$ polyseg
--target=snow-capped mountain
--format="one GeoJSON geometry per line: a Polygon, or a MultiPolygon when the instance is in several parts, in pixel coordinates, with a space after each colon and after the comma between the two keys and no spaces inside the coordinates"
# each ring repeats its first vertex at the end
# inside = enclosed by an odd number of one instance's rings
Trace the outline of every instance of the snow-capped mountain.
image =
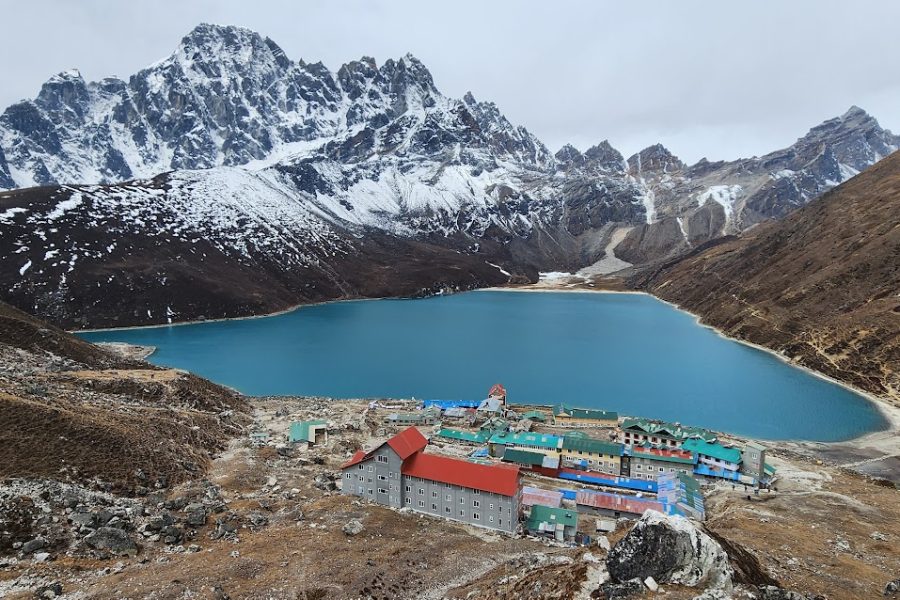
{"type": "Polygon", "coordinates": [[[13,303],[71,325],[143,323],[260,312],[307,300],[355,296],[409,294],[497,283],[512,277],[534,278],[539,270],[576,269],[602,259],[618,229],[629,228],[615,255],[634,264],[651,261],[792,210],[895,150],[900,141],[858,108],[815,128],[790,148],[754,159],[687,166],[659,144],[626,159],[606,141],[583,152],[567,145],[554,155],[525,128],[511,124],[493,103],[443,96],[423,64],[410,55],[378,65],[365,56],[332,72],[322,65],[290,60],[274,42],[246,29],[203,24],[187,35],[171,56],[124,80],[112,79],[88,83],[74,69],[49,79],[35,99],[10,106],[0,117],[0,188],[29,188],[0,195],[0,256],[8,266],[0,275],[13,303]],[[110,304],[128,302],[124,311],[110,304]]]}

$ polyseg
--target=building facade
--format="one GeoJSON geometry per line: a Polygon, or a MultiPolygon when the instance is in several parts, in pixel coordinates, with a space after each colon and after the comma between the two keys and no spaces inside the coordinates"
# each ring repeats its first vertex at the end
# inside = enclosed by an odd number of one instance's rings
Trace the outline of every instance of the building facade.
{"type": "Polygon", "coordinates": [[[423,452],[428,441],[414,428],[409,428],[369,452],[357,452],[342,468],[342,494],[358,496],[394,508],[405,507],[418,512],[508,533],[514,533],[519,522],[521,507],[521,485],[518,467],[485,465],[423,452]]]}
{"type": "Polygon", "coordinates": [[[612,411],[594,410],[575,408],[570,408],[563,405],[558,405],[553,408],[553,420],[555,425],[560,426],[574,426],[583,427],[587,426],[606,427],[616,427],[618,424],[618,413],[612,411]]]}
{"type": "Polygon", "coordinates": [[[563,437],[561,452],[561,461],[563,466],[584,468],[616,475],[621,475],[621,460],[624,446],[618,443],[606,442],[588,437],[572,434],[568,434],[563,437]]]}
{"type": "Polygon", "coordinates": [[[694,466],[696,459],[693,453],[681,450],[631,447],[623,458],[621,475],[629,477],[654,481],[665,473],[679,473],[689,475],[693,473],[694,466]]]}
{"type": "Polygon", "coordinates": [[[683,442],[688,439],[695,438],[710,442],[716,441],[716,435],[709,431],[699,428],[685,427],[679,424],[643,419],[625,419],[622,423],[620,430],[620,442],[627,445],[635,445],[646,444],[674,448],[680,448],[683,442]]]}

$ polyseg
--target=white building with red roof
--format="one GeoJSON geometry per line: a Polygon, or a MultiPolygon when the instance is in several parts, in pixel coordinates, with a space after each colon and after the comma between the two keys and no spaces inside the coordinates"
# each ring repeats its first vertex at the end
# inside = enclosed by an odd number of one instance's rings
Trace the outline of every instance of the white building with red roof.
{"type": "Polygon", "coordinates": [[[506,465],[486,465],[424,452],[428,440],[415,428],[410,427],[368,452],[359,451],[342,466],[342,494],[362,497],[378,503],[396,508],[405,507],[415,511],[509,533],[515,532],[519,520],[521,501],[521,480],[518,467],[506,465]]]}

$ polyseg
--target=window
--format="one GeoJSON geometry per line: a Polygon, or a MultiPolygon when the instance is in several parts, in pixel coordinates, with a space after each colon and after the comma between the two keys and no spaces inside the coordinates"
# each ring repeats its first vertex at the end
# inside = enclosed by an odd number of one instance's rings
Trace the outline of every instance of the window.
{"type": "Polygon", "coordinates": [[[412,490],[411,486],[407,485],[406,487],[405,485],[405,491],[409,493],[409,492],[413,491],[412,490]]]}
{"type": "Polygon", "coordinates": [[[664,468],[662,467],[660,467],[658,468],[659,472],[664,472],[664,468]]]}
{"type": "Polygon", "coordinates": [[[364,487],[362,486],[358,486],[358,492],[361,496],[364,492],[364,487]]]}
{"type": "Polygon", "coordinates": [[[390,472],[389,475],[390,478],[394,478],[394,473],[392,472],[390,472]]]}
{"type": "Polygon", "coordinates": [[[378,488],[378,493],[381,494],[386,494],[388,493],[386,489],[382,488],[378,488]]]}
{"type": "Polygon", "coordinates": [[[498,520],[498,526],[502,526],[502,518],[501,518],[499,519],[498,520]]]}
{"type": "Polygon", "coordinates": [[[475,512],[472,515],[473,520],[480,520],[480,516],[479,513],[475,512]]]}
{"type": "Polygon", "coordinates": [[[424,500],[419,500],[418,502],[418,506],[423,508],[425,507],[425,503],[424,500]]]}
{"type": "Polygon", "coordinates": [[[477,500],[473,500],[473,507],[477,508],[480,507],[480,502],[477,500]]]}
{"type": "Polygon", "coordinates": [[[437,509],[437,505],[434,503],[432,503],[431,506],[431,510],[436,511],[437,509]]]}
{"type": "Polygon", "coordinates": [[[494,516],[492,515],[490,516],[489,517],[489,522],[493,523],[494,521],[494,516]]]}
{"type": "Polygon", "coordinates": [[[448,502],[452,501],[452,497],[451,494],[446,494],[445,499],[448,502]]]}
{"type": "Polygon", "coordinates": [[[459,516],[462,517],[464,517],[465,513],[464,509],[459,511],[459,516]]]}
{"type": "Polygon", "coordinates": [[[494,508],[494,504],[492,503],[489,504],[489,509],[493,510],[494,508]]]}
{"type": "Polygon", "coordinates": [[[345,476],[346,479],[351,479],[351,474],[349,473],[348,472],[345,476]]]}
{"type": "Polygon", "coordinates": [[[369,465],[368,467],[368,471],[371,472],[374,470],[374,466],[373,465],[369,465]]]}
{"type": "Polygon", "coordinates": [[[438,492],[433,490],[432,493],[432,498],[437,498],[438,496],[438,492]]]}
{"type": "Polygon", "coordinates": [[[385,481],[387,480],[386,476],[382,475],[378,475],[377,478],[380,481],[385,481]]]}
{"type": "Polygon", "coordinates": [[[388,457],[384,455],[381,455],[377,456],[377,461],[383,463],[387,463],[388,461],[388,457]]]}
{"type": "Polygon", "coordinates": [[[411,504],[411,499],[407,497],[405,500],[405,502],[407,505],[411,504]]]}
{"type": "Polygon", "coordinates": [[[466,503],[465,502],[465,498],[464,497],[460,497],[459,499],[459,503],[462,504],[466,503]]]}
{"type": "Polygon", "coordinates": [[[475,489],[473,493],[475,494],[473,495],[480,495],[480,490],[475,489]]]}
{"type": "Polygon", "coordinates": [[[364,465],[363,464],[359,464],[358,467],[359,470],[363,470],[364,469],[364,465]]]}
{"type": "Polygon", "coordinates": [[[419,488],[418,491],[418,495],[423,496],[424,496],[425,491],[424,488],[419,488]]]}
{"type": "Polygon", "coordinates": [[[445,512],[445,513],[450,514],[451,512],[451,508],[448,506],[444,508],[445,512]]]}
{"type": "Polygon", "coordinates": [[[364,478],[361,474],[360,476],[359,474],[358,479],[360,482],[364,481],[364,478]]]}
{"type": "Polygon", "coordinates": [[[642,471],[642,467],[639,463],[637,466],[636,464],[636,470],[640,471],[641,469],[642,471]]]}
{"type": "Polygon", "coordinates": [[[373,495],[373,491],[370,487],[370,489],[368,489],[368,493],[369,495],[373,495]]]}

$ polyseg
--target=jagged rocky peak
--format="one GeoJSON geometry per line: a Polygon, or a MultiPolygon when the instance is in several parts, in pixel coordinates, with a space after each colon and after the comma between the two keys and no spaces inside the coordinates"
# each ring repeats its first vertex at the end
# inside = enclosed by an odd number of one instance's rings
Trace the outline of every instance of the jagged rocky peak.
{"type": "Polygon", "coordinates": [[[561,170],[578,169],[583,168],[585,161],[584,155],[576,148],[570,144],[566,144],[558,150],[554,156],[557,162],[557,167],[561,170]]]}
{"type": "Polygon", "coordinates": [[[655,144],[644,149],[629,158],[628,161],[629,172],[636,175],[643,173],[655,173],[659,174],[676,172],[684,169],[686,165],[676,156],[661,144],[655,144]]]}
{"type": "Polygon", "coordinates": [[[589,166],[594,166],[600,170],[607,171],[618,171],[620,172],[625,170],[625,163],[623,155],[610,144],[608,140],[605,140],[600,143],[588,149],[584,154],[586,162],[589,166]]]}
{"type": "Polygon", "coordinates": [[[806,158],[826,145],[830,147],[837,161],[858,172],[864,169],[900,148],[900,137],[881,127],[877,120],[860,107],[854,105],[839,117],[832,118],[813,128],[795,144],[799,155],[806,158]]]}

